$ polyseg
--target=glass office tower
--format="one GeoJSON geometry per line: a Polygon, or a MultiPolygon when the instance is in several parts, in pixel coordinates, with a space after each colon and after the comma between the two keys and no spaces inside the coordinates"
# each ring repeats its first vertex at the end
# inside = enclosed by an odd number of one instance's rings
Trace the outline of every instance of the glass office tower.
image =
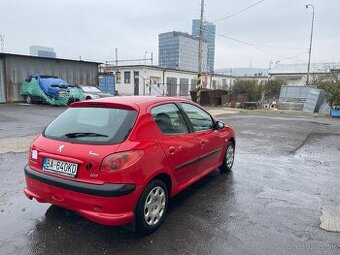
{"type": "MultiPolygon", "coordinates": [[[[158,53],[159,61],[158,60],[159,66],[175,69],[184,70],[198,72],[198,56],[199,42],[198,38],[186,33],[174,31],[170,32],[159,34],[159,55],[158,53]]],[[[207,45],[205,42],[203,45],[202,61],[203,65],[203,72],[207,71],[206,70],[207,62],[207,45]]]]}
{"type": "MultiPolygon", "coordinates": [[[[207,44],[207,51],[208,49],[207,56],[207,68],[208,72],[214,72],[215,49],[215,37],[216,27],[217,26],[212,23],[204,21],[203,26],[203,34],[204,40],[207,44]]],[[[199,33],[200,21],[199,19],[193,19],[192,22],[192,35],[195,37],[199,37],[199,33]]]]}

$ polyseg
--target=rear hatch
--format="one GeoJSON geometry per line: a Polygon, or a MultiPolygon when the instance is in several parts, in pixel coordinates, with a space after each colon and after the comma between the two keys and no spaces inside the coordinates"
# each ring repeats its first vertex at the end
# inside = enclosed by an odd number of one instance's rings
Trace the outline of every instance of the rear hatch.
{"type": "Polygon", "coordinates": [[[50,124],[45,130],[33,143],[30,149],[29,161],[29,165],[32,169],[59,177],[83,182],[99,184],[110,181],[107,174],[101,172],[100,167],[101,163],[105,157],[117,151],[121,143],[124,142],[133,126],[137,116],[137,111],[130,109],[95,107],[73,107],[68,109],[50,124]]]}

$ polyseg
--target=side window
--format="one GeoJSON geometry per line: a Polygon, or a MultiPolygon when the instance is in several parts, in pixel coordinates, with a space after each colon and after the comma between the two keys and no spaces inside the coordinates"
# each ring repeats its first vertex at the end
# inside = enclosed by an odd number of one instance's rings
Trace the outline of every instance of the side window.
{"type": "Polygon", "coordinates": [[[193,105],[185,103],[181,103],[181,105],[188,116],[193,126],[195,132],[200,131],[208,130],[214,128],[214,124],[212,119],[210,115],[201,109],[193,105]]]}
{"type": "Polygon", "coordinates": [[[158,106],[154,107],[151,111],[152,116],[161,132],[165,134],[184,134],[189,133],[189,129],[185,121],[183,116],[176,105],[174,104],[165,104],[158,106]]]}

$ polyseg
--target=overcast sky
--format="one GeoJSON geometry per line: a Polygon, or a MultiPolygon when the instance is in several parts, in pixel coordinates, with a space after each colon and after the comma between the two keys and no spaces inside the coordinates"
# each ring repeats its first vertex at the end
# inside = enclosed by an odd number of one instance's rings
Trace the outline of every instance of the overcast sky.
{"type": "MultiPolygon", "coordinates": [[[[146,50],[148,58],[153,51],[156,64],[158,57],[158,33],[176,30],[191,33],[191,19],[199,17],[199,0],[91,0],[0,0],[0,33],[5,35],[5,51],[13,53],[29,54],[29,45],[41,45],[54,48],[58,57],[77,59],[81,56],[83,60],[102,61],[115,60],[114,50],[118,48],[119,59],[144,58],[146,50]]],[[[215,68],[246,67],[252,66],[268,68],[269,62],[279,60],[283,63],[302,63],[307,62],[312,15],[312,9],[306,9],[305,5],[310,3],[315,5],[315,19],[314,36],[312,52],[312,62],[340,62],[340,0],[266,0],[245,11],[222,20],[221,18],[234,14],[246,7],[256,3],[261,0],[205,0],[205,19],[209,21],[215,21],[217,31],[216,42],[215,68]],[[255,46],[251,46],[225,38],[226,36],[255,46]]]]}

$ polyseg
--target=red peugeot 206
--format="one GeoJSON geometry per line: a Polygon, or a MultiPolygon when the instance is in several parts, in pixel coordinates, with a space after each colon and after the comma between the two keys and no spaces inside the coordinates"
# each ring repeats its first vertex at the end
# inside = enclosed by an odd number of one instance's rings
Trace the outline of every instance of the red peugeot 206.
{"type": "Polygon", "coordinates": [[[24,169],[27,186],[23,192],[30,199],[34,198],[40,202],[45,202],[75,211],[92,221],[107,225],[122,225],[131,224],[139,233],[151,233],[163,222],[166,214],[169,198],[173,196],[217,168],[224,172],[230,171],[234,161],[235,139],[233,130],[220,121],[216,121],[211,115],[198,105],[188,100],[176,98],[132,96],[99,99],[72,103],[69,108],[52,122],[34,141],[30,147],[28,164],[24,169]]]}

